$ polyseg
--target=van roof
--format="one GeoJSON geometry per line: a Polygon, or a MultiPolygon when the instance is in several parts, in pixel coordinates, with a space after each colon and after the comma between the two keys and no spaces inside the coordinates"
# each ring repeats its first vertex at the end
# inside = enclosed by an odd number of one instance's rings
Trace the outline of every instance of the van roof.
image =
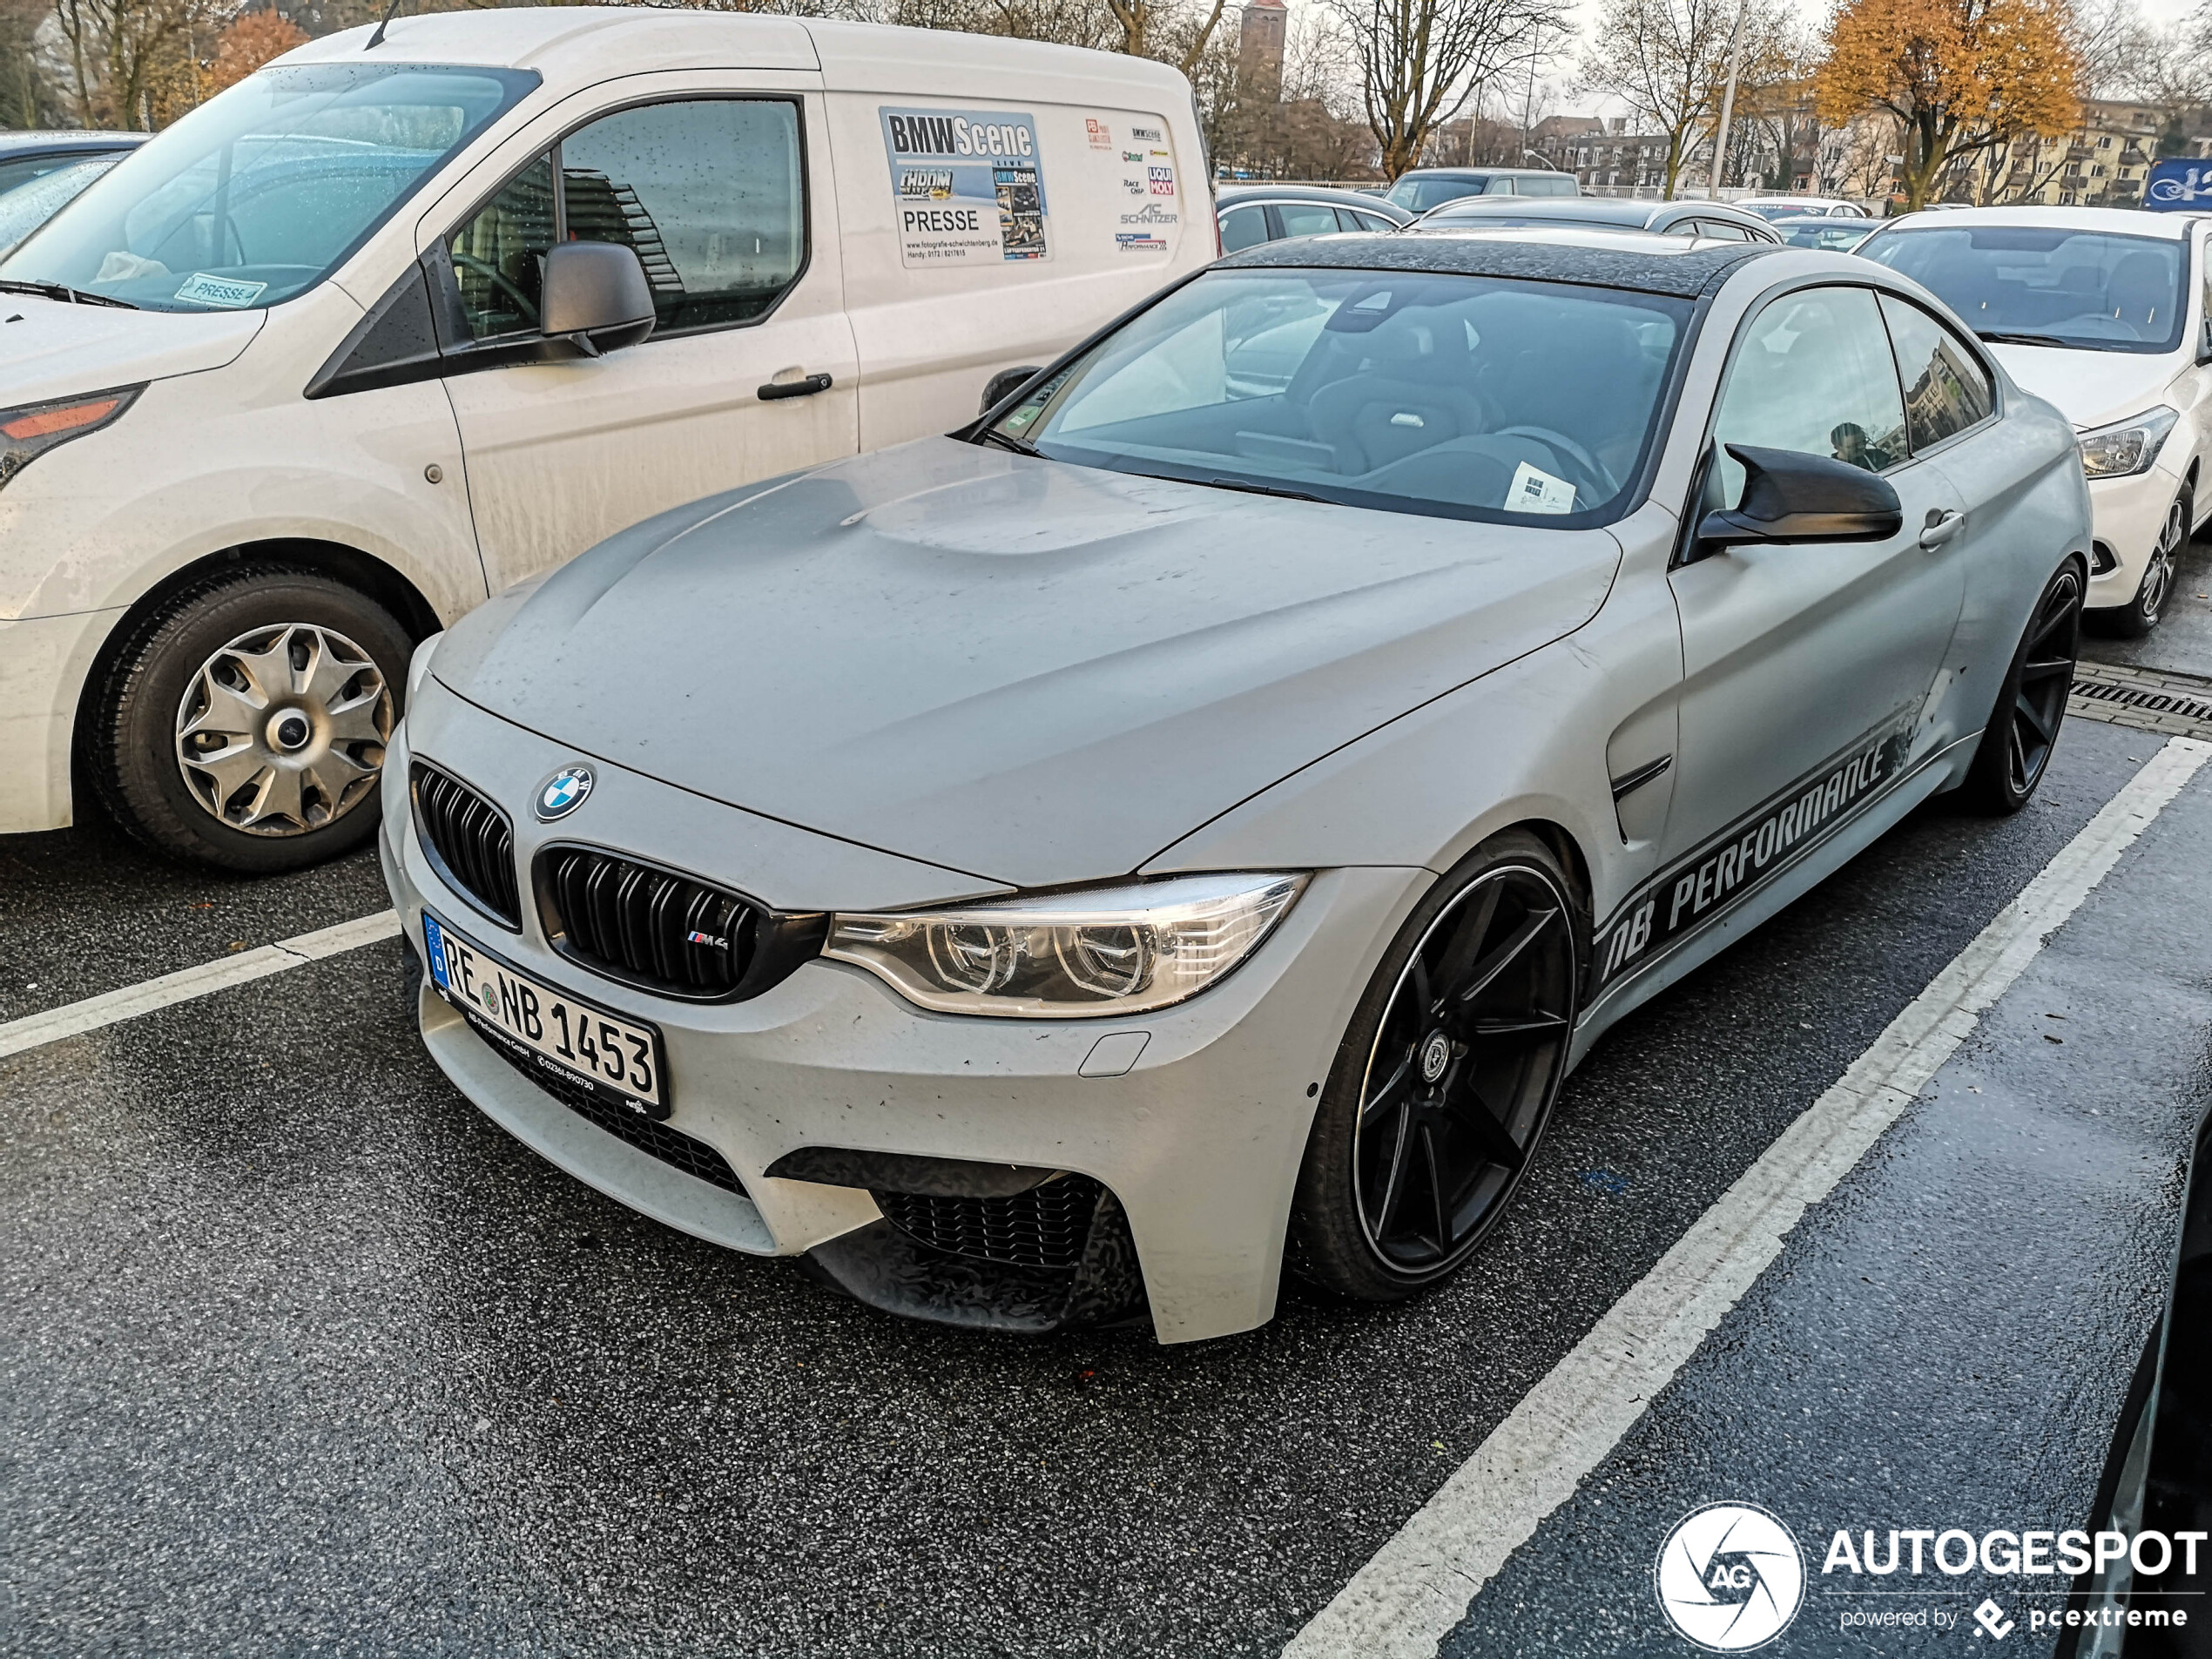
{"type": "MultiPolygon", "coordinates": [[[[620,76],[685,68],[823,70],[841,90],[894,90],[909,96],[968,96],[974,71],[1060,84],[1021,85],[1023,98],[1098,98],[1109,84],[1126,95],[1132,84],[1156,83],[1162,114],[1189,101],[1188,82],[1170,66],[1147,59],[1003,37],[770,15],[654,7],[523,6],[395,17],[373,54],[364,51],[374,28],[365,24],[312,41],[280,58],[283,64],[361,61],[476,65],[536,71],[551,87],[588,84],[620,76]]],[[[1001,86],[994,96],[1012,97],[1013,89],[1001,86]]]]}

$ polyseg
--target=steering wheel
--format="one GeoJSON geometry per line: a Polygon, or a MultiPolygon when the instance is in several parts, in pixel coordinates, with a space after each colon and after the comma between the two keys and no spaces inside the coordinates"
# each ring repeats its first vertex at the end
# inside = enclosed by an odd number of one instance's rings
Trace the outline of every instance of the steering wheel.
{"type": "Polygon", "coordinates": [[[523,293],[499,269],[487,261],[455,252],[450,254],[453,262],[479,273],[514,301],[528,321],[535,324],[541,320],[537,304],[523,293]]]}
{"type": "Polygon", "coordinates": [[[1620,488],[1608,469],[1580,444],[1553,429],[1537,425],[1515,425],[1499,428],[1487,435],[1494,437],[1522,436],[1534,439],[1575,461],[1586,473],[1581,484],[1603,486],[1599,500],[1609,499],[1620,488]]]}

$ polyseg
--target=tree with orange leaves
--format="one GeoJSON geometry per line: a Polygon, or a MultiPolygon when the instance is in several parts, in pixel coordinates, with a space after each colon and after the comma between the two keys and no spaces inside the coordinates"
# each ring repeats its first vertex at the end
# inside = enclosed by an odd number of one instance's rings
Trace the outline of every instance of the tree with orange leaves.
{"type": "Polygon", "coordinates": [[[309,41],[309,35],[272,7],[244,11],[224,30],[219,39],[216,54],[203,83],[206,96],[212,96],[244,79],[276,57],[309,41]]]}
{"type": "Polygon", "coordinates": [[[2081,63],[2066,0],[1844,0],[1829,24],[1826,57],[1816,78],[1817,111],[1822,122],[1839,127],[1870,110],[1885,111],[1898,120],[1904,156],[1899,176],[1908,210],[1922,207],[1955,161],[2029,133],[2051,134],[2068,131],[2078,120],[2081,63]]]}

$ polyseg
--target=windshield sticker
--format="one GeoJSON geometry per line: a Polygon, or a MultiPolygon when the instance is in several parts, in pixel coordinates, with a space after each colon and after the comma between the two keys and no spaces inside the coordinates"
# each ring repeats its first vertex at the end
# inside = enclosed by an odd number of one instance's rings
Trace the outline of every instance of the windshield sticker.
{"type": "Polygon", "coordinates": [[[1047,206],[1035,118],[1027,113],[880,108],[880,114],[891,172],[902,261],[907,266],[1046,260],[1049,256],[1047,206]]]}
{"type": "Polygon", "coordinates": [[[269,285],[266,282],[234,280],[197,273],[190,276],[175,293],[175,299],[226,308],[238,308],[251,306],[269,285]]]}
{"type": "Polygon", "coordinates": [[[1535,514],[1565,514],[1575,510],[1575,489],[1572,484],[1523,462],[1515,468],[1504,506],[1508,510],[1535,514]]]}

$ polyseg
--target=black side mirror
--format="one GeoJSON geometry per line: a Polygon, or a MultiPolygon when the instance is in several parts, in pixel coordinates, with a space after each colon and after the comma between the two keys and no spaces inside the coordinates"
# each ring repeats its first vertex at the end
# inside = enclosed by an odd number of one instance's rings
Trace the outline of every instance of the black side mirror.
{"type": "Polygon", "coordinates": [[[988,379],[983,393],[979,414],[987,414],[1042,371],[1038,366],[1024,366],[999,371],[988,379]]]}
{"type": "Polygon", "coordinates": [[[1747,471],[1746,485],[1738,507],[1709,512],[1698,525],[1698,541],[1709,545],[1882,540],[1899,533],[1903,521],[1902,506],[1894,487],[1877,474],[1833,458],[1751,446],[1727,445],[1727,450],[1747,471]]]}
{"type": "Polygon", "coordinates": [[[589,357],[639,343],[651,334],[655,319],[653,292],[634,250],[625,245],[601,242],[564,242],[550,248],[544,258],[541,309],[542,330],[549,338],[565,338],[589,357]]]}

